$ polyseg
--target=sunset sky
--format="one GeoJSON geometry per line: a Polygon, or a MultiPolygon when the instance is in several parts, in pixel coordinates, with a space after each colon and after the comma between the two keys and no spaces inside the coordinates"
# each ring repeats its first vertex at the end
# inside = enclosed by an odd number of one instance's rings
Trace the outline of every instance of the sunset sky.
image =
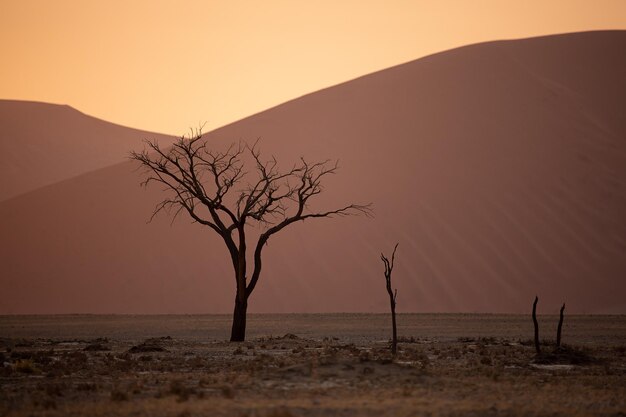
{"type": "Polygon", "coordinates": [[[70,105],[86,113],[124,125],[173,134],[183,133],[190,127],[207,121],[205,130],[220,126],[291,99],[365,74],[450,48],[484,41],[599,29],[626,29],[626,1],[500,1],[178,1],[138,0],[132,1],[36,0],[0,0],[0,98],[42,101],[70,105]]]}

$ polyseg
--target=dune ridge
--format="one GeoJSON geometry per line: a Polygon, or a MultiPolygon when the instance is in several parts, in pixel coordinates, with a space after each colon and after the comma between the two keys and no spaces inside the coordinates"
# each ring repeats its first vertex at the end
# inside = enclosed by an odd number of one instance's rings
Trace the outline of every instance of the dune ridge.
{"type": "Polygon", "coordinates": [[[86,115],[69,106],[18,100],[0,100],[0,201],[94,170],[122,162],[126,159],[131,149],[142,149],[142,140],[151,136],[164,144],[173,143],[173,137],[130,128],[118,125],[86,115]]]}

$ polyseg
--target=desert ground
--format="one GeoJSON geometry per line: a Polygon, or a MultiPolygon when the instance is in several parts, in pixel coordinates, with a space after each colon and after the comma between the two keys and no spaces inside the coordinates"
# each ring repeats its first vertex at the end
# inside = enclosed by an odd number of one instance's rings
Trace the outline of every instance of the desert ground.
{"type": "Polygon", "coordinates": [[[525,416],[626,416],[626,316],[565,316],[562,349],[554,350],[557,316],[539,316],[542,356],[536,356],[532,342],[533,326],[529,315],[442,314],[400,314],[398,319],[400,343],[398,355],[392,359],[389,348],[390,318],[383,314],[301,314],[293,315],[250,315],[246,343],[228,343],[230,317],[226,315],[155,316],[111,316],[89,315],[48,316],[0,316],[0,414],[4,416],[418,416],[485,416],[502,415],[525,416]]]}

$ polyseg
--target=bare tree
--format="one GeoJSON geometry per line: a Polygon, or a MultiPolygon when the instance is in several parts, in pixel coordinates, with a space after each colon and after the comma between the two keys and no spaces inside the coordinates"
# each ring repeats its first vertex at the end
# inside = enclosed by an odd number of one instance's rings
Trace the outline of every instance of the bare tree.
{"type": "Polygon", "coordinates": [[[193,220],[219,235],[227,247],[234,271],[236,286],[236,293],[230,341],[245,341],[245,336],[248,299],[256,287],[261,273],[263,249],[271,237],[290,225],[307,219],[370,213],[370,205],[349,204],[342,207],[325,211],[310,211],[309,201],[322,192],[322,179],[337,172],[337,163],[328,161],[310,163],[303,158],[289,170],[281,172],[276,159],[262,160],[257,145],[233,144],[223,152],[210,149],[200,130],[191,133],[189,138],[183,136],[168,150],[161,149],[155,141],[147,141],[148,149],[130,154],[132,159],[138,161],[147,173],[147,178],[141,184],[145,186],[153,182],[164,185],[169,195],[156,206],[151,219],[162,210],[173,214],[174,218],[182,212],[186,212],[193,220]],[[253,247],[252,274],[248,274],[248,243],[246,233],[250,224],[263,226],[253,247]],[[244,170],[245,158],[255,167],[249,173],[244,170]]]}
{"type": "Polygon", "coordinates": [[[541,351],[540,352],[539,332],[539,328],[537,319],[536,314],[536,308],[538,301],[538,296],[536,296],[534,301],[533,304],[532,312],[532,316],[534,327],[534,342],[537,356],[538,355],[540,355],[541,351]]]}
{"type": "Polygon", "coordinates": [[[390,302],[390,306],[392,317],[392,353],[395,357],[397,350],[397,338],[396,317],[395,312],[397,293],[397,289],[392,290],[391,277],[395,259],[395,255],[398,244],[397,242],[392,253],[391,261],[381,252],[381,260],[383,261],[385,270],[384,272],[386,283],[386,288],[389,296],[390,302]]]}
{"type": "Polygon", "coordinates": [[[560,309],[560,314],[559,321],[557,329],[557,332],[556,345],[558,349],[561,345],[561,340],[562,328],[564,317],[565,302],[560,309]]]}

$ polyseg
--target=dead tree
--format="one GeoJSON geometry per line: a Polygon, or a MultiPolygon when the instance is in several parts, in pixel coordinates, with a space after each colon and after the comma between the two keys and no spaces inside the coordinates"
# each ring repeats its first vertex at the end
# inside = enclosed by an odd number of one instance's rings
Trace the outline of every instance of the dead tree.
{"type": "Polygon", "coordinates": [[[536,314],[536,308],[538,301],[538,297],[536,296],[535,300],[534,300],[532,312],[532,317],[534,325],[534,343],[537,355],[541,355],[540,354],[539,331],[539,328],[537,319],[536,314]]]}
{"type": "Polygon", "coordinates": [[[215,233],[223,240],[233,266],[236,289],[230,341],[244,341],[248,300],[256,286],[261,274],[263,249],[271,237],[292,224],[308,219],[359,214],[370,214],[370,205],[349,204],[338,208],[322,211],[311,211],[309,204],[313,198],[322,192],[322,181],[337,171],[338,165],[332,161],[308,162],[303,158],[290,169],[281,171],[275,158],[262,159],[256,143],[252,146],[245,144],[233,144],[224,151],[212,150],[199,129],[188,137],[182,136],[169,150],[161,149],[155,141],[148,141],[145,151],[131,153],[131,159],[138,161],[145,170],[147,178],[141,183],[145,186],[153,182],[162,185],[168,194],[154,209],[151,219],[161,211],[172,213],[174,219],[182,212],[188,213],[191,219],[215,233]],[[248,266],[248,228],[261,225],[257,230],[258,237],[252,246],[251,275],[248,266]],[[253,165],[244,170],[244,161],[253,165]]]}
{"type": "Polygon", "coordinates": [[[558,349],[561,345],[561,339],[562,327],[564,316],[565,302],[561,307],[560,311],[560,315],[557,331],[556,345],[558,349]]]}
{"type": "Polygon", "coordinates": [[[381,260],[383,261],[385,270],[384,271],[385,278],[386,282],[386,288],[389,296],[391,313],[392,317],[392,345],[391,347],[392,353],[395,357],[397,350],[397,339],[396,316],[395,312],[397,293],[397,289],[392,290],[391,277],[394,264],[396,250],[398,246],[398,242],[394,248],[391,259],[391,261],[381,252],[381,260]]]}

